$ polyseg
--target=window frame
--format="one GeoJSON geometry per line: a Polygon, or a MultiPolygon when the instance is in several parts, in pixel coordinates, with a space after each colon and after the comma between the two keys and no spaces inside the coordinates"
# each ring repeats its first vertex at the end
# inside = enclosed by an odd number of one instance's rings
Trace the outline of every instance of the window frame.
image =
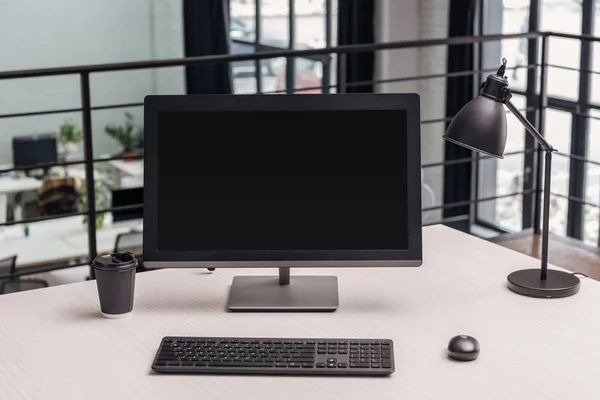
{"type": "MultiPolygon", "coordinates": [[[[287,18],[288,30],[288,43],[286,47],[281,47],[262,44],[262,31],[261,27],[262,21],[262,0],[254,0],[254,35],[253,40],[244,40],[237,38],[230,38],[231,42],[250,46],[254,52],[272,51],[293,50],[296,40],[296,0],[288,0],[288,14],[287,18]]],[[[323,64],[322,69],[321,85],[323,93],[330,93],[332,85],[332,56],[312,56],[306,58],[323,64]]],[[[287,57],[285,65],[285,83],[285,93],[291,94],[296,92],[296,63],[297,57],[287,57]]],[[[325,9],[324,11],[325,23],[325,47],[333,47],[333,12],[334,0],[324,0],[325,9]]],[[[261,64],[261,60],[254,60],[254,77],[256,84],[256,94],[263,94],[263,80],[261,64]]],[[[229,13],[229,19],[232,20],[230,0],[227,0],[227,9],[229,13]]]]}

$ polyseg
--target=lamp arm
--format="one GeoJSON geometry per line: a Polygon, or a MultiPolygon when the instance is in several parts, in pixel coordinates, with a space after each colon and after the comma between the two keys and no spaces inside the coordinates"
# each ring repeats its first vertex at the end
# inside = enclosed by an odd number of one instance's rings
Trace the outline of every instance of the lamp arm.
{"type": "Polygon", "coordinates": [[[540,133],[525,117],[509,99],[504,103],[526,129],[536,140],[545,152],[544,179],[544,195],[543,199],[542,232],[541,267],[541,280],[547,280],[548,258],[549,232],[549,219],[551,176],[552,152],[555,150],[540,133]]]}
{"type": "Polygon", "coordinates": [[[540,145],[544,151],[549,152],[555,151],[551,144],[547,142],[547,141],[541,134],[526,118],[510,100],[509,100],[504,103],[512,113],[521,123],[526,129],[536,140],[540,145]]]}

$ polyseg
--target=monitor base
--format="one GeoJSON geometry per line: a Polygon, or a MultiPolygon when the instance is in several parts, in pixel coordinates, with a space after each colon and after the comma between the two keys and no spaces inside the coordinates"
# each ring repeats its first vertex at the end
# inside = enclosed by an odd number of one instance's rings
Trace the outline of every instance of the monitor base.
{"type": "Polygon", "coordinates": [[[309,312],[331,312],[336,310],[339,306],[337,276],[294,276],[287,281],[276,276],[235,276],[233,280],[229,296],[228,307],[229,311],[251,311],[272,312],[276,311],[309,312]]]}

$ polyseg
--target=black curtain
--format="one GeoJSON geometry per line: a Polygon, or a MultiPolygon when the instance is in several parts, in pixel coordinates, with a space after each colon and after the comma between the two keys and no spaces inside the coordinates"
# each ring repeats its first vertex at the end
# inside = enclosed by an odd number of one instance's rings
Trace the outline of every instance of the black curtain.
{"type": "MultiPolygon", "coordinates": [[[[338,5],[338,45],[370,44],[375,42],[374,34],[375,0],[339,0],[338,5]]],[[[353,53],[347,55],[346,72],[346,84],[367,81],[369,82],[374,80],[374,62],[375,64],[374,52],[366,52],[364,53],[353,53]]],[[[366,84],[364,85],[347,87],[347,93],[373,93],[373,84],[366,84]]],[[[340,75],[338,65],[338,77],[340,75]]]]}
{"type": "MultiPolygon", "coordinates": [[[[464,163],[445,167],[444,176],[444,204],[470,200],[471,186],[471,163],[464,163]]],[[[474,35],[476,0],[451,0],[449,12],[449,37],[464,36],[470,36],[474,35]]],[[[467,103],[473,98],[473,76],[468,76],[447,79],[446,104],[446,117],[452,117],[467,103]]],[[[467,45],[460,45],[448,46],[447,61],[448,73],[473,70],[474,64],[474,49],[472,44],[467,45]]],[[[447,161],[463,158],[471,157],[472,151],[445,141],[445,160],[447,161]]],[[[469,206],[463,207],[444,209],[444,218],[468,214],[469,206]]]]}
{"type": "MultiPolygon", "coordinates": [[[[183,7],[185,56],[190,57],[214,55],[224,55],[229,54],[229,30],[227,2],[223,0],[183,0],[183,7]]],[[[186,67],[186,88],[188,94],[232,94],[232,83],[229,63],[186,67]]]]}

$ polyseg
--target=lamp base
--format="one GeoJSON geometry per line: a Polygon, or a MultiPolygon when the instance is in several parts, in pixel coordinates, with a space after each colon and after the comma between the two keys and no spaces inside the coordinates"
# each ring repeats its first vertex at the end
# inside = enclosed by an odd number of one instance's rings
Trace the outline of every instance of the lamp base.
{"type": "Polygon", "coordinates": [[[531,297],[542,298],[558,298],[567,297],[576,294],[580,288],[580,279],[572,273],[547,269],[547,280],[540,279],[541,270],[537,269],[528,269],[516,271],[508,275],[507,279],[508,281],[507,285],[509,289],[515,293],[531,297]]]}

